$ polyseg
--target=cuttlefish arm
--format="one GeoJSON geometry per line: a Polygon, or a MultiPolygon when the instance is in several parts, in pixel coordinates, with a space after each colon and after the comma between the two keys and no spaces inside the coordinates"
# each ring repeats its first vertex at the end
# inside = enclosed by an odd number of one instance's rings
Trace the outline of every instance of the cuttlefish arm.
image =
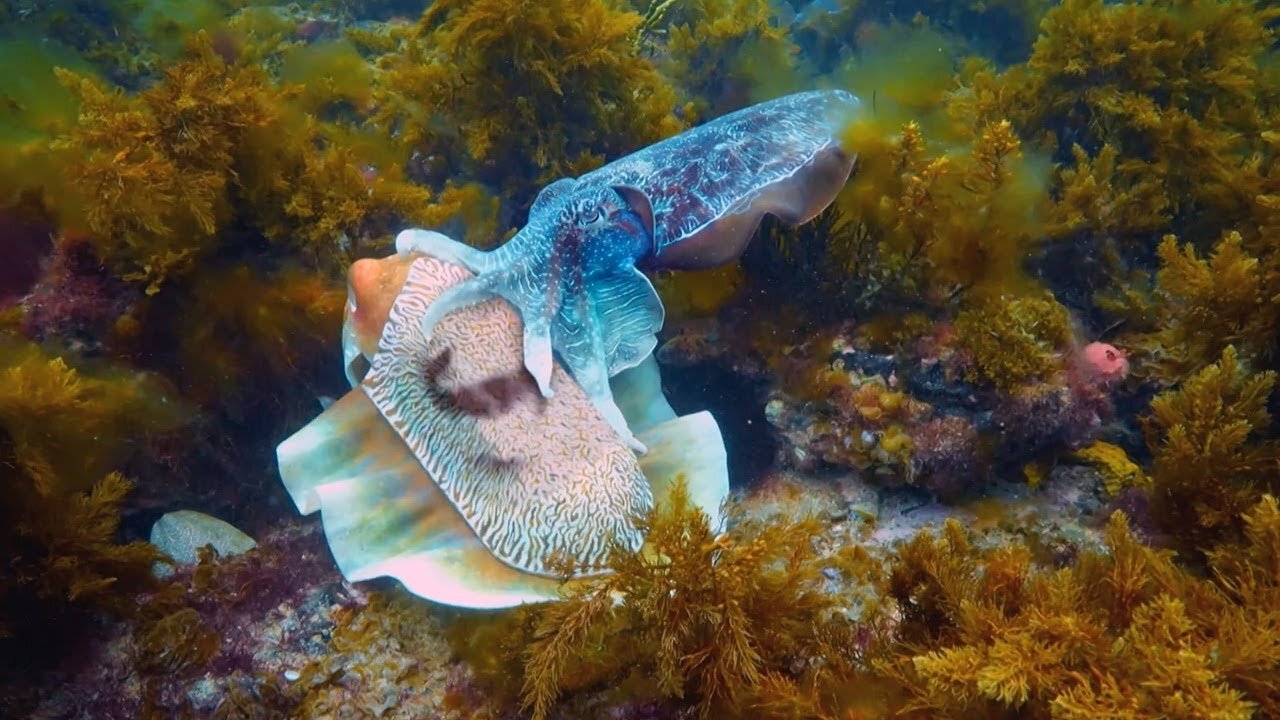
{"type": "Polygon", "coordinates": [[[398,252],[418,252],[464,266],[477,276],[441,295],[424,314],[423,326],[427,333],[448,313],[500,295],[518,309],[524,325],[524,363],[544,396],[550,397],[553,354],[557,354],[598,410],[629,446],[643,453],[644,448],[629,428],[609,388],[609,378],[642,362],[653,350],[665,316],[657,291],[638,268],[708,269],[735,260],[744,250],[765,213],[795,224],[806,222],[832,202],[850,174],[854,160],[835,140],[859,104],[856,98],[839,90],[792,95],[735,112],[618,160],[577,179],[561,179],[544,188],[530,209],[528,224],[503,246],[485,253],[435,232],[408,229],[395,241],[398,252]]]}
{"type": "Polygon", "coordinates": [[[497,296],[506,299],[519,311],[523,324],[524,363],[544,397],[550,397],[553,361],[555,352],[607,422],[629,446],[639,452],[646,450],[630,429],[610,390],[609,378],[642,362],[656,346],[656,334],[663,324],[664,311],[653,285],[634,265],[651,243],[646,227],[619,195],[610,189],[572,187],[575,181],[561,180],[545,189],[531,209],[529,223],[509,242],[491,252],[479,251],[436,232],[417,230],[404,231],[395,240],[399,253],[418,252],[466,267],[477,276],[445,292],[428,307],[421,323],[427,334],[447,314],[497,296]]]}

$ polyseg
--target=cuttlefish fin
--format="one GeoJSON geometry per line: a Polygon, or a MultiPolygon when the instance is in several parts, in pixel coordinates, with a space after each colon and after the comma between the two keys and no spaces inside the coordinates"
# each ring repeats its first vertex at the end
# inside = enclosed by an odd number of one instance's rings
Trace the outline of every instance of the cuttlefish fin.
{"type": "Polygon", "coordinates": [[[629,427],[638,434],[663,422],[675,419],[676,414],[662,391],[660,374],[655,354],[650,353],[641,363],[617,374],[610,381],[614,398],[629,427]]]}
{"type": "Polygon", "coordinates": [[[720,531],[724,524],[724,508],[729,492],[727,454],[720,429],[710,412],[704,411],[662,422],[637,434],[649,450],[639,458],[640,467],[650,485],[656,507],[666,503],[675,484],[683,479],[691,503],[709,516],[713,530],[720,531]]]}
{"type": "MultiPolygon", "coordinates": [[[[352,583],[385,576],[399,580],[410,592],[437,603],[470,608],[499,608],[557,599],[565,589],[559,580],[518,570],[494,557],[365,394],[355,389],[278,447],[279,468],[284,484],[301,513],[320,512],[326,539],[340,571],[352,583]]],[[[639,462],[656,499],[664,499],[678,480],[684,480],[692,502],[711,517],[715,528],[722,522],[722,507],[728,493],[726,453],[718,427],[709,413],[703,412],[662,422],[638,434],[650,450],[639,462]]]]}
{"type": "Polygon", "coordinates": [[[651,355],[657,343],[656,334],[663,326],[665,314],[663,304],[651,282],[644,274],[633,266],[626,266],[610,273],[591,277],[586,288],[593,314],[592,320],[601,328],[604,356],[609,377],[635,366],[651,355]]]}

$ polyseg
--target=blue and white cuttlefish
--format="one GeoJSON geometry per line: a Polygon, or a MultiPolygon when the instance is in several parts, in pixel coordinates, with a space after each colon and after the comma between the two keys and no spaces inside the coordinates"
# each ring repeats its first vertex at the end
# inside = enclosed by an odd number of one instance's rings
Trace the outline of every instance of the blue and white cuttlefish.
{"type": "Polygon", "coordinates": [[[419,596],[450,605],[491,608],[556,598],[560,587],[553,559],[570,559],[585,576],[603,571],[612,546],[637,550],[644,545],[638,521],[683,477],[693,502],[718,524],[728,485],[725,450],[717,422],[706,412],[677,417],[662,394],[653,352],[664,309],[640,267],[700,268],[736,259],[766,212],[793,223],[805,222],[831,203],[851,171],[853,160],[834,139],[860,103],[845,91],[822,91],[788,96],[728,115],[607,165],[576,180],[562,179],[544,189],[531,208],[529,222],[510,242],[487,254],[426,229],[401,232],[393,258],[360,261],[351,268],[349,313],[344,326],[344,361],[354,389],[277,448],[281,477],[301,513],[321,511],[326,536],[340,570],[352,581],[391,575],[419,596]]]}
{"type": "Polygon", "coordinates": [[[477,250],[436,233],[411,229],[397,236],[397,250],[418,252],[466,267],[477,276],[445,292],[425,313],[422,327],[428,338],[442,318],[454,311],[499,295],[518,309],[524,324],[523,361],[544,396],[551,397],[553,358],[562,361],[598,410],[629,446],[642,452],[645,445],[634,436],[610,389],[610,378],[650,357],[665,313],[653,286],[639,268],[700,269],[724,264],[740,256],[766,213],[793,224],[805,223],[829,205],[848,179],[855,158],[841,148],[837,137],[862,108],[859,100],[847,91],[827,90],[793,94],[739,110],[617,160],[576,179],[563,178],[545,187],[532,204],[527,224],[509,241],[491,252],[477,250]]]}

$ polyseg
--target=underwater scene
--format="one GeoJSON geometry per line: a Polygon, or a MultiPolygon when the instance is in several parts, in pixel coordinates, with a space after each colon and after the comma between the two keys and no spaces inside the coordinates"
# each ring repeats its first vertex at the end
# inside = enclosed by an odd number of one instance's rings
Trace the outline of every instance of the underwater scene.
{"type": "Polygon", "coordinates": [[[1280,716],[1280,4],[1261,0],[0,0],[0,719],[788,720],[1227,720],[1280,716]]]}

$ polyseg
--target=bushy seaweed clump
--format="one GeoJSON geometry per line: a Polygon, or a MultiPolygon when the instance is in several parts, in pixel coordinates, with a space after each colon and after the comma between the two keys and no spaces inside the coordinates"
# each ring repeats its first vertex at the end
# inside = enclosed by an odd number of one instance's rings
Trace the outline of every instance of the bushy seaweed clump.
{"type": "Polygon", "coordinates": [[[978,61],[963,67],[950,103],[953,116],[971,125],[1008,117],[1022,136],[1051,152],[1060,164],[1046,231],[1059,241],[1049,244],[1040,267],[1056,288],[1076,295],[1076,304],[1096,312],[1095,323],[1123,322],[1126,342],[1150,354],[1157,362],[1138,369],[1168,384],[1211,362],[1228,341],[1247,356],[1274,343],[1274,333],[1256,334],[1257,325],[1245,323],[1234,340],[1229,330],[1242,305],[1254,304],[1266,318],[1276,286],[1271,273],[1239,264],[1249,257],[1273,256],[1274,234],[1275,152],[1273,132],[1280,93],[1280,76],[1274,71],[1277,10],[1262,4],[1232,0],[1177,2],[1105,3],[1100,0],[1070,0],[1048,11],[1030,59],[998,73],[978,61]],[[1206,288],[1208,266],[1191,272],[1223,237],[1223,255],[1211,272],[1221,273],[1223,300],[1214,303],[1197,287],[1206,288]],[[1166,268],[1161,295],[1153,296],[1146,275],[1157,255],[1166,268]],[[1209,322],[1203,344],[1186,331],[1194,322],[1178,320],[1187,309],[1209,322]],[[1172,231],[1193,250],[1182,258],[1161,237],[1172,231]],[[1228,288],[1231,277],[1245,283],[1228,288]]]}
{"type": "Polygon", "coordinates": [[[1275,36],[1276,9],[1237,0],[1157,1],[1113,4],[1095,0],[1070,0],[1048,11],[1028,63],[1011,68],[998,81],[979,73],[964,93],[977,102],[977,117],[1009,117],[1029,137],[1040,137],[1044,127],[1058,129],[1052,140],[1064,161],[1077,145],[1087,157],[1101,162],[1087,175],[1110,183],[1123,203],[1088,205],[1109,215],[1103,218],[1084,211],[1070,229],[1104,221],[1110,231],[1124,237],[1145,230],[1152,210],[1170,220],[1177,218],[1197,241],[1248,212],[1248,195],[1240,192],[1257,168],[1237,162],[1264,146],[1263,136],[1279,87],[1263,61],[1275,36]],[[1142,219],[1131,226],[1109,222],[1125,218],[1142,219]]]}
{"type": "Polygon", "coordinates": [[[327,260],[341,256],[339,239],[345,235],[351,243],[361,236],[364,224],[382,212],[439,225],[450,213],[434,211],[431,192],[396,179],[400,167],[384,166],[367,178],[361,163],[380,158],[361,158],[362,145],[334,142],[345,137],[340,125],[324,125],[301,117],[287,105],[287,95],[271,83],[262,69],[228,63],[203,33],[191,41],[189,58],[167,70],[162,81],[140,95],[128,95],[89,78],[62,72],[61,79],[81,101],[79,122],[53,146],[66,163],[73,197],[57,205],[66,229],[76,228],[80,220],[105,260],[122,279],[144,283],[148,294],[159,293],[166,281],[180,283],[220,255],[245,253],[245,239],[229,231],[233,220],[255,224],[284,250],[305,250],[327,260]]]}
{"type": "Polygon", "coordinates": [[[1251,173],[1234,171],[1232,160],[1255,148],[1277,94],[1276,78],[1265,75],[1258,61],[1275,38],[1276,9],[1252,3],[1202,0],[1188,4],[1162,2],[1115,8],[1095,2],[1067,3],[1046,21],[1046,39],[1030,62],[1051,85],[1049,112],[1086,112],[1088,126],[1098,129],[1094,141],[1117,146],[1129,161],[1128,173],[1142,172],[1160,179],[1176,218],[1216,234],[1215,224],[1246,210],[1237,185],[1251,173]],[[1078,71],[1060,64],[1063,55],[1089,47],[1097,64],[1095,77],[1107,78],[1094,87],[1074,81],[1078,71]],[[1123,36],[1123,59],[1113,51],[1123,36]],[[1156,94],[1164,98],[1163,106],[1150,100],[1156,94]],[[1143,157],[1151,157],[1144,167],[1138,164],[1143,157]],[[1146,42],[1133,43],[1134,36],[1146,42]]]}
{"type": "Polygon", "coordinates": [[[220,234],[231,216],[229,185],[234,179],[234,154],[242,145],[246,131],[270,122],[273,102],[262,74],[249,69],[228,67],[214,52],[207,40],[194,46],[197,56],[169,70],[165,81],[135,99],[84,76],[60,73],[60,80],[75,93],[81,105],[79,122],[54,147],[68,158],[71,183],[83,211],[84,229],[92,236],[100,254],[122,279],[144,283],[148,294],[159,292],[166,280],[179,282],[219,249],[220,234]]]}
{"type": "Polygon", "coordinates": [[[788,29],[776,21],[777,10],[768,0],[694,0],[690,2],[655,2],[650,4],[643,29],[648,35],[662,38],[654,44],[654,54],[661,58],[661,70],[680,88],[688,102],[685,107],[691,114],[686,120],[710,119],[753,103],[773,98],[802,88],[804,83],[799,71],[798,47],[791,40],[788,29]]]}
{"type": "Polygon", "coordinates": [[[1251,373],[1240,361],[1233,346],[1227,346],[1218,362],[1199,371],[1177,388],[1158,395],[1151,402],[1150,414],[1144,418],[1144,431],[1153,460],[1150,472],[1155,515],[1164,529],[1187,555],[1194,557],[1213,551],[1225,542],[1238,541],[1244,531],[1244,514],[1263,492],[1274,492],[1280,480],[1276,470],[1280,459],[1280,447],[1274,439],[1268,405],[1275,383],[1274,371],[1251,373]]]}
{"type": "Polygon", "coordinates": [[[679,131],[683,127],[673,114],[678,98],[648,58],[639,55],[636,40],[642,16],[599,0],[584,3],[561,0],[532,4],[508,0],[450,1],[433,3],[415,28],[380,38],[361,36],[366,47],[380,53],[381,80],[375,95],[380,106],[376,120],[389,131],[402,133],[405,143],[442,160],[456,174],[468,174],[499,186],[518,203],[528,203],[539,186],[564,176],[576,176],[605,162],[679,131]]]}
{"type": "Polygon", "coordinates": [[[152,440],[179,427],[187,417],[165,384],[153,377],[109,367],[91,371],[79,369],[29,343],[6,336],[0,348],[0,472],[7,499],[0,507],[0,551],[6,559],[0,566],[0,663],[11,673],[40,669],[66,647],[64,643],[90,632],[98,613],[131,616],[145,608],[141,593],[155,593],[159,587],[151,568],[161,555],[146,542],[118,544],[121,503],[133,484],[117,471],[152,440]]]}
{"type": "Polygon", "coordinates": [[[1158,319],[1154,330],[1140,338],[1146,373],[1167,383],[1179,382],[1216,361],[1229,345],[1249,364],[1260,365],[1275,357],[1278,324],[1280,320],[1280,285],[1244,247],[1241,234],[1233,231],[1224,235],[1207,258],[1199,257],[1191,244],[1179,244],[1174,236],[1166,236],[1157,250],[1163,266],[1156,276],[1157,285],[1153,305],[1158,319]]]}
{"type": "Polygon", "coordinates": [[[1027,289],[1021,261],[1040,235],[1045,194],[1043,166],[1033,158],[1022,155],[1021,143],[1008,122],[996,121],[981,127],[967,149],[932,153],[919,126],[909,122],[894,139],[886,142],[873,125],[854,125],[845,139],[848,145],[868,152],[868,171],[859,173],[840,206],[869,223],[885,248],[876,270],[893,269],[901,291],[940,305],[962,290],[983,294],[1027,289]]]}
{"type": "Polygon", "coordinates": [[[711,527],[707,516],[691,504],[682,485],[646,521],[648,544],[642,552],[614,554],[612,574],[568,588],[568,599],[499,622],[467,623],[455,642],[485,680],[500,691],[518,691],[523,705],[536,718],[546,718],[564,693],[609,688],[612,701],[633,703],[680,699],[699,708],[704,716],[741,712],[757,703],[762,687],[779,687],[811,676],[807,661],[852,629],[838,612],[840,599],[821,590],[821,563],[812,542],[821,529],[815,521],[776,518],[770,523],[742,522],[723,534],[711,527]]]}
{"type": "Polygon", "coordinates": [[[1208,555],[1211,574],[1194,573],[1177,564],[1172,553],[1146,547],[1135,537],[1122,513],[1113,514],[1103,534],[1103,548],[1083,552],[1065,569],[1041,568],[1024,545],[982,546],[953,519],[937,532],[926,530],[877,559],[855,544],[820,562],[812,546],[814,528],[792,522],[735,529],[718,536],[679,498],[655,516],[650,551],[616,559],[616,574],[571,591],[565,601],[478,624],[465,623],[459,647],[488,685],[512,692],[520,672],[523,702],[538,718],[558,709],[569,714],[624,703],[634,707],[664,696],[670,712],[696,707],[704,716],[749,714],[763,718],[801,718],[938,716],[961,718],[1179,716],[1245,718],[1280,708],[1274,677],[1280,666],[1280,627],[1275,616],[1280,590],[1274,565],[1280,545],[1280,508],[1266,495],[1242,513],[1240,534],[1208,555]],[[822,566],[865,589],[853,596],[816,585],[822,566]],[[844,613],[860,605],[856,621],[844,613]]]}
{"type": "Polygon", "coordinates": [[[1280,699],[1273,682],[1280,657],[1280,630],[1274,614],[1280,586],[1273,571],[1280,530],[1280,514],[1275,499],[1268,495],[1246,512],[1241,542],[1213,555],[1210,580],[1175,565],[1172,554],[1141,545],[1120,513],[1113,515],[1105,531],[1105,550],[1085,553],[1069,568],[1053,571],[1034,569],[1025,548],[1011,546],[979,552],[956,521],[949,521],[940,538],[922,534],[894,553],[888,564],[885,588],[900,619],[888,644],[877,648],[871,672],[895,683],[906,696],[900,711],[960,718],[1029,717],[1204,717],[1247,718],[1275,712],[1280,699]]]}
{"type": "Polygon", "coordinates": [[[959,345],[972,357],[967,364],[970,381],[992,385],[1005,392],[1011,392],[1033,381],[1045,382],[1063,367],[1062,356],[1070,348],[1071,340],[1070,320],[1066,309],[1055,301],[1051,294],[1040,298],[993,298],[972,309],[961,312],[954,323],[959,345]]]}

